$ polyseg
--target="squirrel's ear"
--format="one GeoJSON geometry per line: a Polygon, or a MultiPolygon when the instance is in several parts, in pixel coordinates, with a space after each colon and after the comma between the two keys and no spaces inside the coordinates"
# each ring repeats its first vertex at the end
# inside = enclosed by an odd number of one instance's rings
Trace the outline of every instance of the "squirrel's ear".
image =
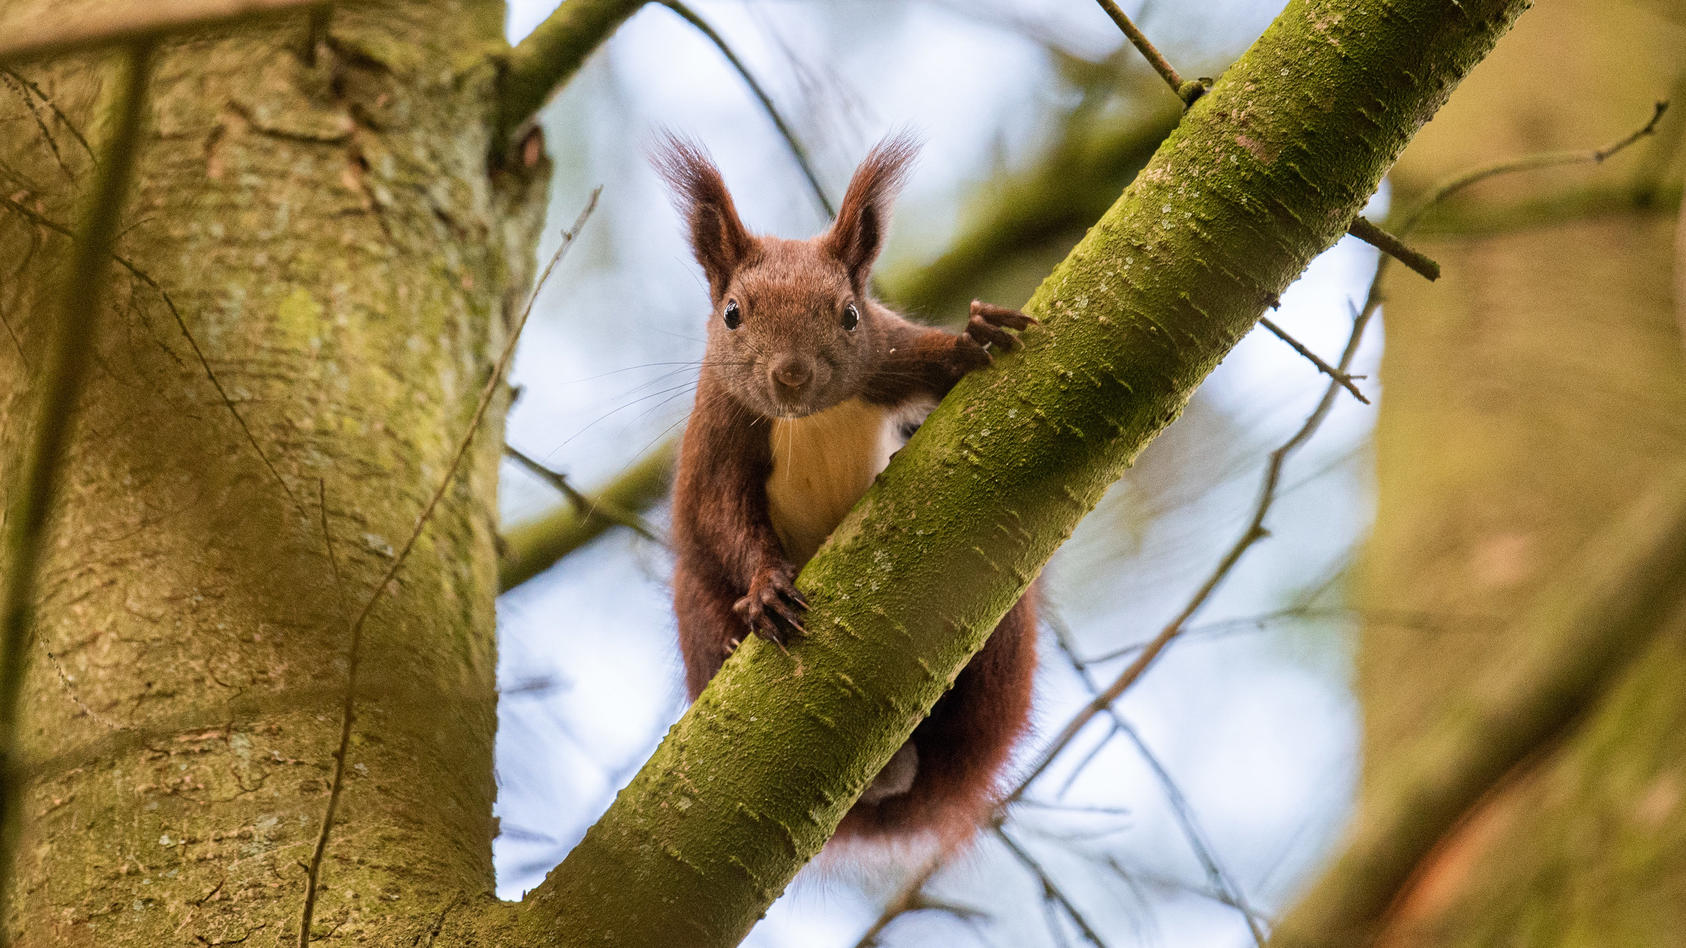
{"type": "Polygon", "coordinates": [[[845,265],[857,286],[864,284],[867,272],[881,249],[888,222],[891,201],[903,183],[919,147],[918,139],[909,132],[901,132],[885,139],[875,146],[854,173],[835,220],[823,239],[825,247],[845,265]]]}
{"type": "Polygon", "coordinates": [[[669,133],[662,136],[652,155],[652,163],[672,189],[675,205],[685,219],[694,252],[705,273],[713,298],[721,297],[731,277],[753,250],[754,242],[738,215],[720,172],[700,146],[689,140],[669,133]]]}

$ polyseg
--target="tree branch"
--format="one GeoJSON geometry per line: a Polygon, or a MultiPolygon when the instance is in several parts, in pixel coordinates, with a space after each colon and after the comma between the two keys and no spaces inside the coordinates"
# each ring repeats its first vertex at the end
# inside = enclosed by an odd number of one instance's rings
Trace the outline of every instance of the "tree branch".
{"type": "Polygon", "coordinates": [[[536,29],[509,51],[501,71],[498,122],[501,141],[534,116],[550,97],[574,75],[586,60],[623,22],[644,5],[647,0],[565,0],[536,29]]]}
{"type": "Polygon", "coordinates": [[[25,25],[8,24],[6,39],[0,41],[0,64],[13,64],[144,40],[155,40],[174,32],[215,27],[331,7],[333,0],[170,0],[143,4],[105,4],[78,11],[77,15],[25,25]]]}
{"type": "MultiPolygon", "coordinates": [[[[39,396],[7,519],[0,580],[5,585],[0,604],[0,918],[5,917],[3,901],[10,890],[12,857],[20,830],[22,777],[17,762],[18,709],[33,626],[36,585],[51,512],[62,485],[61,465],[76,420],[78,396],[94,354],[99,314],[104,304],[105,276],[138,156],[146,108],[146,88],[153,63],[154,43],[140,40],[129,48],[115,95],[108,108],[114,122],[67,273],[55,323],[57,332],[39,375],[39,396]]],[[[0,924],[0,945],[6,940],[8,927],[0,924]]]]}
{"type": "Polygon", "coordinates": [[[1084,514],[1152,437],[1174,418],[1199,382],[1254,324],[1265,299],[1280,292],[1339,235],[1415,131],[1525,7],[1525,0],[1396,0],[1385,7],[1359,2],[1297,0],[1189,112],[1143,173],[1038,290],[1025,309],[1042,323],[1024,334],[1022,349],[958,384],[801,573],[809,633],[784,653],[754,638],[738,650],[598,823],[520,907],[529,941],[735,944],[812,855],[1084,514]]]}
{"type": "MultiPolygon", "coordinates": [[[[1096,0],[1102,8],[1187,108],[1205,93],[1206,83],[1196,80],[1184,81],[1181,76],[1113,0],[1096,0]]],[[[1366,218],[1359,216],[1353,220],[1347,232],[1358,239],[1397,259],[1411,269],[1432,281],[1438,279],[1441,271],[1438,263],[1407,245],[1366,218]]]]}

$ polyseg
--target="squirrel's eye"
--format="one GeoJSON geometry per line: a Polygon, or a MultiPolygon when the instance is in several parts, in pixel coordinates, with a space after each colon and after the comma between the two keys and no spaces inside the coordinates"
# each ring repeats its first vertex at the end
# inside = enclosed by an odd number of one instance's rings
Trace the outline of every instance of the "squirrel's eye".
{"type": "Polygon", "coordinates": [[[737,329],[741,323],[741,311],[739,305],[736,300],[728,300],[724,310],[723,319],[725,326],[729,329],[737,329]]]}
{"type": "Polygon", "coordinates": [[[855,330],[859,322],[859,311],[854,303],[850,303],[846,305],[843,313],[842,324],[843,328],[850,331],[855,330]]]}

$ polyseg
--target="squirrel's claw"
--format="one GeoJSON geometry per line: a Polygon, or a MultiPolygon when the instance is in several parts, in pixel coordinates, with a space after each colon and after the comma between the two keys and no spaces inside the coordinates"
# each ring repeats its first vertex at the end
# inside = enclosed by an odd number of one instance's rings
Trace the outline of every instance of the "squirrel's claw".
{"type": "Polygon", "coordinates": [[[1009,352],[1021,345],[1018,339],[1010,330],[1019,331],[1038,324],[1037,320],[1018,311],[975,300],[971,304],[966,329],[957,339],[957,346],[969,360],[980,366],[993,362],[990,346],[1009,352]]]}
{"type": "Polygon", "coordinates": [[[734,604],[733,610],[746,624],[752,632],[772,642],[784,652],[786,634],[805,635],[802,617],[808,606],[806,599],[794,586],[791,568],[787,566],[762,569],[752,580],[749,592],[734,604]]]}

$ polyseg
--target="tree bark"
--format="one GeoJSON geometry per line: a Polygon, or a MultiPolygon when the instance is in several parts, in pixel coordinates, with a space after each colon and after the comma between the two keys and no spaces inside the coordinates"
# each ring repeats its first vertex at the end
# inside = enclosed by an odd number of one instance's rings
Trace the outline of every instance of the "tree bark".
{"type": "MultiPolygon", "coordinates": [[[[1441,615],[1430,628],[1375,621],[1364,626],[1357,669],[1365,719],[1363,780],[1349,839],[1328,873],[1278,931],[1284,945],[1673,945],[1686,929],[1686,744],[1686,703],[1678,684],[1686,671],[1685,580],[1640,561],[1605,585],[1647,598],[1650,614],[1628,629],[1596,613],[1571,626],[1539,606],[1576,595],[1590,549],[1607,550],[1610,564],[1643,545],[1646,526],[1622,521],[1623,511],[1686,458],[1686,368],[1668,280],[1676,209],[1666,204],[1429,243],[1425,249],[1448,263],[1445,279],[1431,286],[1403,276],[1389,283],[1377,446],[1377,519],[1358,589],[1362,606],[1378,615],[1441,615]],[[1512,701],[1532,684],[1509,672],[1562,644],[1577,644],[1562,666],[1574,672],[1609,664],[1608,671],[1571,678],[1552,701],[1576,710],[1511,755],[1494,730],[1468,730],[1470,708],[1512,701]],[[1423,804],[1468,779],[1471,768],[1483,775],[1443,814],[1423,804]],[[1409,822],[1388,823],[1388,814],[1409,788],[1417,794],[1409,822]]],[[[1545,5],[1471,78],[1466,93],[1407,153],[1395,177],[1405,206],[1426,186],[1468,167],[1542,151],[1602,145],[1631,130],[1680,75],[1686,32],[1634,6],[1583,1],[1545,5]]],[[[1467,203],[1478,207],[1608,185],[1636,188],[1660,166],[1667,132],[1602,167],[1578,166],[1493,180],[1467,203]]]]}
{"type": "Polygon", "coordinates": [[[1027,309],[1045,324],[1025,334],[1024,352],[961,382],[802,573],[811,605],[807,635],[786,655],[757,640],[740,649],[595,827],[524,905],[529,944],[734,944],[827,838],[873,774],[889,759],[1079,519],[1154,434],[1174,418],[1196,385],[1308,262],[1342,233],[1410,137],[1526,5],[1523,1],[1407,0],[1384,5],[1298,0],[1190,112],[1139,177],[1036,293],[1027,309]]]}
{"type": "MultiPolygon", "coordinates": [[[[344,7],[314,47],[303,15],[198,35],[161,53],[125,229],[97,344],[97,368],[83,392],[39,592],[32,666],[23,699],[24,829],[4,924],[18,946],[112,946],[199,943],[297,944],[308,864],[324,823],[347,683],[347,627],[443,475],[529,282],[547,168],[488,166],[497,116],[495,55],[504,45],[500,2],[344,7]],[[197,361],[201,349],[229,402],[197,361]]],[[[421,944],[448,911],[492,900],[495,512],[501,409],[483,431],[418,546],[365,628],[345,784],[320,871],[312,934],[378,944],[421,944]]],[[[0,464],[16,456],[53,299],[70,242],[50,225],[72,226],[91,159],[43,99],[0,76],[0,162],[12,204],[0,208],[0,311],[17,340],[0,345],[0,464]]],[[[96,107],[108,63],[89,54],[21,71],[95,146],[105,135],[96,107]]],[[[69,16],[41,5],[12,15],[69,16]]]]}

